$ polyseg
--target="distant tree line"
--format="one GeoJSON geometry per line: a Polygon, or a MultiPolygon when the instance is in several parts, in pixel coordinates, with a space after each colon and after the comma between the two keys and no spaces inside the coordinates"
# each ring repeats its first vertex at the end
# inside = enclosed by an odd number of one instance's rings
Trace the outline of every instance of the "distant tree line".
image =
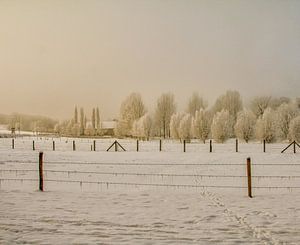
{"type": "Polygon", "coordinates": [[[150,113],[147,110],[140,94],[136,93],[130,94],[121,104],[119,117],[115,132],[116,136],[121,137],[134,137],[144,139],[155,137],[171,138],[181,140],[199,139],[205,143],[208,138],[212,138],[218,142],[224,142],[228,139],[234,137],[241,139],[247,142],[254,139],[269,142],[274,142],[278,140],[293,140],[300,141],[300,98],[292,99],[285,97],[274,98],[269,96],[260,96],[252,98],[245,107],[238,91],[227,91],[226,93],[218,97],[214,104],[209,109],[207,103],[199,94],[195,93],[191,96],[187,104],[185,112],[177,112],[176,107],[175,98],[173,94],[167,93],[162,94],[157,100],[154,112],[150,113]]]}
{"type": "Polygon", "coordinates": [[[28,115],[15,113],[11,115],[4,115],[0,116],[0,124],[3,124],[8,125],[8,130],[11,130],[13,127],[16,131],[29,131],[36,132],[53,133],[54,131],[54,127],[57,123],[57,121],[47,117],[42,116],[30,115],[28,115]]]}
{"type": "Polygon", "coordinates": [[[75,106],[73,118],[56,124],[54,128],[54,132],[60,135],[79,137],[80,136],[99,136],[103,134],[102,130],[100,118],[100,112],[98,107],[92,109],[92,112],[91,117],[89,120],[84,111],[84,108],[80,108],[79,113],[77,106],[75,106]]]}

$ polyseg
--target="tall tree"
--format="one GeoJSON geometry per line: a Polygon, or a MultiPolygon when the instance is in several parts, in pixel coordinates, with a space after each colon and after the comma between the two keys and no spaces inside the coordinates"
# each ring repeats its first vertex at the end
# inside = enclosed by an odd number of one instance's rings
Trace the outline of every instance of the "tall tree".
{"type": "Polygon", "coordinates": [[[203,98],[200,97],[198,93],[193,93],[193,94],[189,100],[187,108],[187,113],[188,113],[192,116],[194,116],[196,112],[196,111],[200,111],[200,109],[205,109],[207,105],[206,102],[204,102],[203,98]]]}
{"type": "Polygon", "coordinates": [[[78,122],[78,115],[77,106],[75,106],[74,117],[74,123],[77,124],[78,122]]]}
{"type": "Polygon", "coordinates": [[[84,135],[85,125],[85,120],[84,109],[82,108],[80,108],[80,135],[84,135]]]}
{"type": "Polygon", "coordinates": [[[96,128],[96,117],[95,113],[96,115],[95,108],[93,108],[92,113],[92,127],[94,131],[96,128]]]}
{"type": "Polygon", "coordinates": [[[100,114],[99,109],[97,106],[96,113],[96,124],[97,130],[100,130],[100,114]]]}
{"type": "Polygon", "coordinates": [[[224,95],[219,96],[215,103],[214,107],[214,111],[217,112],[219,112],[223,110],[227,110],[229,114],[229,115],[233,117],[234,121],[236,121],[237,115],[237,113],[243,109],[243,105],[241,97],[238,91],[232,91],[228,90],[224,95]]]}
{"type": "Polygon", "coordinates": [[[170,121],[172,114],[176,112],[176,107],[174,99],[174,95],[170,93],[165,93],[160,96],[157,101],[157,105],[155,114],[159,129],[160,135],[162,134],[165,139],[167,135],[169,138],[170,136],[170,121]]]}

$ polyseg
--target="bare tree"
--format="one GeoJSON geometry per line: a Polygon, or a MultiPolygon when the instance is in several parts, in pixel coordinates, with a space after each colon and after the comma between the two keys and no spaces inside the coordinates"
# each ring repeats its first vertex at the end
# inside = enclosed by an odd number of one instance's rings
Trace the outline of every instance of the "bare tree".
{"type": "Polygon", "coordinates": [[[205,109],[207,107],[207,103],[205,102],[204,102],[203,98],[200,97],[198,93],[193,93],[193,94],[189,100],[187,108],[187,113],[188,113],[193,116],[195,115],[195,112],[200,110],[201,109],[205,109]]]}
{"type": "Polygon", "coordinates": [[[170,122],[172,114],[176,111],[176,106],[174,100],[174,95],[170,93],[165,93],[160,96],[157,102],[157,105],[155,114],[160,134],[161,136],[161,133],[165,139],[167,135],[169,138],[170,136],[170,122]]]}
{"type": "Polygon", "coordinates": [[[235,125],[235,133],[238,138],[241,139],[245,140],[248,144],[248,141],[252,138],[253,138],[255,132],[255,128],[256,118],[254,114],[250,111],[246,110],[243,111],[238,113],[237,121],[235,125]]]}
{"type": "Polygon", "coordinates": [[[227,110],[223,110],[221,111],[216,113],[213,119],[212,126],[211,125],[212,136],[215,141],[223,143],[229,138],[231,129],[231,118],[229,113],[227,110]]]}
{"type": "Polygon", "coordinates": [[[196,111],[195,116],[193,119],[192,123],[192,127],[194,136],[198,139],[201,139],[205,144],[205,142],[208,137],[210,132],[210,128],[211,122],[210,116],[208,111],[201,109],[199,110],[201,111],[196,111]]]}

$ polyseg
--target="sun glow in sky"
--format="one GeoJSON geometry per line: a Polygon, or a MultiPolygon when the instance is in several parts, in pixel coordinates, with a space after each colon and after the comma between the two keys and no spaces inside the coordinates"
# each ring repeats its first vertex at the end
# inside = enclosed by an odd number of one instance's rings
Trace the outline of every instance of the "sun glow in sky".
{"type": "Polygon", "coordinates": [[[88,111],[98,105],[104,118],[117,117],[121,102],[132,92],[140,92],[150,110],[154,108],[156,99],[164,92],[174,92],[179,109],[184,107],[193,92],[197,92],[212,104],[215,98],[229,89],[238,90],[245,99],[258,95],[266,95],[295,97],[300,95],[300,1],[178,1],[174,0],[158,1],[154,0],[118,1],[111,0],[103,1],[66,0],[60,1],[51,0],[37,1],[7,1],[0,1],[0,113],[17,112],[46,115],[61,119],[71,117],[75,105],[82,106],[88,111]]]}

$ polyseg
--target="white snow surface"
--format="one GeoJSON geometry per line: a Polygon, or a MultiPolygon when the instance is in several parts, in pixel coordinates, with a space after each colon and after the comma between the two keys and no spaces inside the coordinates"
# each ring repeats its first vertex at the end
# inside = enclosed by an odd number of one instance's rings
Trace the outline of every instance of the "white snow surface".
{"type": "Polygon", "coordinates": [[[56,138],[56,151],[52,151],[52,138],[35,138],[25,137],[15,139],[15,150],[11,149],[11,139],[0,139],[0,244],[228,244],[299,244],[300,236],[300,184],[300,153],[293,154],[291,148],[285,153],[279,153],[287,144],[267,144],[266,153],[262,153],[262,145],[258,143],[240,144],[238,153],[235,152],[235,143],[232,139],[225,144],[213,144],[213,153],[209,153],[209,144],[195,143],[187,144],[185,154],[181,143],[170,141],[163,141],[162,153],[158,151],[159,141],[140,142],[139,148],[140,152],[136,152],[136,140],[119,140],[127,152],[106,152],[107,148],[113,143],[114,139],[96,139],[96,151],[91,151],[92,139],[78,139],[56,138]],[[38,159],[39,151],[44,151],[44,192],[38,191],[38,159]],[[253,198],[247,197],[246,158],[251,156],[252,172],[253,198]],[[72,140],[76,140],[76,151],[72,151],[72,140]],[[33,139],[37,150],[32,150],[33,139]]]}

